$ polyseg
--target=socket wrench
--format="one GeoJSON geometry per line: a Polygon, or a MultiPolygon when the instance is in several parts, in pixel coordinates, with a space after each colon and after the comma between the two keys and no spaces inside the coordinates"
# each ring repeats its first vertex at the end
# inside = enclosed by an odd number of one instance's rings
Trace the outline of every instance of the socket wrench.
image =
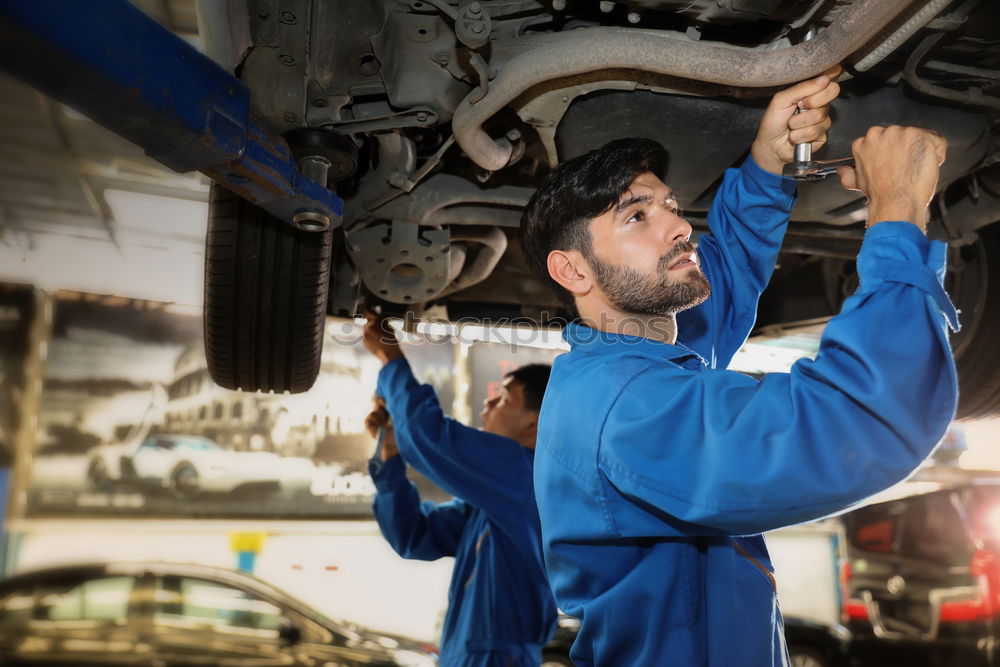
{"type": "Polygon", "coordinates": [[[808,148],[811,157],[811,147],[807,144],[796,145],[796,160],[783,166],[783,176],[799,181],[814,181],[821,180],[827,176],[836,172],[837,168],[843,166],[855,167],[855,160],[853,156],[834,160],[816,161],[809,159],[800,160],[799,149],[803,147],[808,148]]]}

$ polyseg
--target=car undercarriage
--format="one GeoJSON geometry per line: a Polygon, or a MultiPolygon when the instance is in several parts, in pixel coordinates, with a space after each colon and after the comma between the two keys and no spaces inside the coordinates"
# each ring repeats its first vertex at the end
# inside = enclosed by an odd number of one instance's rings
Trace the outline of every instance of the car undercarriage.
{"type": "MultiPolygon", "coordinates": [[[[548,324],[567,316],[553,294],[529,273],[516,239],[521,212],[542,177],[557,164],[620,137],[645,136],[663,143],[672,159],[667,178],[696,234],[706,231],[706,215],[724,171],[744,160],[766,103],[775,91],[843,62],[842,95],[832,104],[833,127],[818,159],[847,157],[852,141],[874,125],[902,124],[931,128],[947,138],[949,151],[930,214],[929,236],[950,243],[949,291],[961,312],[963,330],[952,337],[961,381],[960,418],[1000,413],[1000,348],[991,337],[1000,320],[1000,86],[1000,8],[987,0],[628,0],[370,0],[224,0],[199,3],[208,53],[252,90],[251,113],[285,136],[303,172],[344,199],[340,225],[288,225],[219,186],[213,188],[206,262],[206,351],[213,378],[224,386],[254,390],[304,391],[316,377],[325,315],[353,316],[373,306],[388,314],[548,324]]],[[[858,283],[853,262],[863,237],[866,201],[831,178],[802,185],[774,277],[761,302],[757,328],[787,328],[833,316],[858,283]]]]}

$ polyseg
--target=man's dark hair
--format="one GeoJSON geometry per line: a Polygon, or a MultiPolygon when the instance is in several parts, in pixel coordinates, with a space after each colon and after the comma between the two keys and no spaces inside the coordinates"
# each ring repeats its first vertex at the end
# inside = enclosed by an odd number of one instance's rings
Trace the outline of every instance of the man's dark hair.
{"type": "Polygon", "coordinates": [[[522,366],[508,373],[504,378],[510,378],[520,383],[523,388],[524,404],[525,409],[531,411],[540,411],[543,397],[551,372],[551,365],[537,363],[522,366]]]}
{"type": "Polygon", "coordinates": [[[592,256],[589,221],[611,209],[639,173],[650,172],[661,179],[665,178],[668,156],[662,145],[650,139],[632,138],[614,140],[597,149],[562,163],[546,176],[526,207],[521,220],[521,244],[528,264],[542,283],[550,285],[570,312],[577,314],[573,296],[548,275],[547,255],[553,250],[578,250],[586,257],[592,256]]]}

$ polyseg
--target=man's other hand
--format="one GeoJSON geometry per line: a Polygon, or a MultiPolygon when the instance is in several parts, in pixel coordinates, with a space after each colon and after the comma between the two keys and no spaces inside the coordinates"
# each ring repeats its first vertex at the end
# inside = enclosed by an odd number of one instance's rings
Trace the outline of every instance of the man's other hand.
{"type": "Polygon", "coordinates": [[[814,152],[825,144],[831,123],[829,115],[829,103],[839,95],[840,88],[834,79],[841,74],[842,68],[837,65],[818,77],[802,82],[775,94],[761,119],[756,137],[751,148],[751,154],[759,166],[772,173],[781,174],[783,165],[794,160],[794,145],[810,142],[814,152]]]}
{"type": "Polygon", "coordinates": [[[838,173],[845,188],[863,192],[869,199],[867,226],[886,220],[909,221],[925,232],[929,204],[936,191],[940,167],[946,157],[947,143],[943,137],[932,131],[920,128],[899,126],[881,127],[876,126],[869,129],[866,135],[855,140],[851,146],[857,166],[839,168],[838,173]]]}
{"type": "Polygon", "coordinates": [[[384,402],[381,397],[376,397],[373,409],[364,420],[365,427],[370,436],[377,439],[380,428],[384,430],[384,435],[381,452],[381,460],[385,461],[398,454],[394,433],[394,429],[384,402]]]}
{"type": "Polygon", "coordinates": [[[384,364],[404,356],[395,333],[386,320],[370,312],[366,312],[367,323],[364,329],[363,342],[366,348],[384,364]]]}

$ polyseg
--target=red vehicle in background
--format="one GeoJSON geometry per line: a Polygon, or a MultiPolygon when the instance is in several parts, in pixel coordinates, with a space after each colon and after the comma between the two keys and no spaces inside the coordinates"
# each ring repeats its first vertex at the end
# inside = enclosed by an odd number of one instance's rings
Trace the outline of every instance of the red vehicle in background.
{"type": "Polygon", "coordinates": [[[920,495],[870,505],[845,515],[847,559],[843,566],[844,624],[853,632],[852,653],[860,665],[926,665],[964,667],[1000,665],[997,645],[1000,617],[1000,483],[994,480],[959,485],[920,495]]]}

